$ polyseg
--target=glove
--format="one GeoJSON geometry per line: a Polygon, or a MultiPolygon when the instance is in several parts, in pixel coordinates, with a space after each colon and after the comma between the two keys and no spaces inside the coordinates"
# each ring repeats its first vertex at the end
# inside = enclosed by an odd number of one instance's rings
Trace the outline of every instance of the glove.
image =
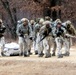
{"type": "Polygon", "coordinates": [[[24,35],[22,34],[20,34],[20,37],[24,37],[24,35]]]}
{"type": "Polygon", "coordinates": [[[47,36],[48,34],[46,30],[45,32],[44,30],[43,35],[47,36]]]}
{"type": "Polygon", "coordinates": [[[0,33],[4,33],[6,28],[4,27],[2,28],[0,28],[0,33]]]}
{"type": "Polygon", "coordinates": [[[58,37],[63,34],[61,33],[63,32],[58,31],[60,32],[56,33],[58,37]]]}
{"type": "Polygon", "coordinates": [[[21,34],[23,34],[25,33],[21,30],[19,30],[20,35],[21,34]]]}
{"type": "Polygon", "coordinates": [[[31,37],[28,39],[33,40],[33,38],[31,37]]]}
{"type": "Polygon", "coordinates": [[[49,33],[53,30],[51,28],[48,29],[49,33]]]}

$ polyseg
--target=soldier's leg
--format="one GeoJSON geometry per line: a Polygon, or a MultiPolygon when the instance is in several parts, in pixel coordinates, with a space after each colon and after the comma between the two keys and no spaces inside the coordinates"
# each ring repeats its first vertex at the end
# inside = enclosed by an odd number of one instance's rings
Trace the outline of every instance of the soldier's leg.
{"type": "Polygon", "coordinates": [[[29,38],[27,34],[25,37],[25,40],[23,44],[23,48],[24,56],[26,57],[30,55],[29,52],[29,43],[28,45],[29,41],[29,38]]]}
{"type": "Polygon", "coordinates": [[[22,37],[19,37],[19,47],[20,53],[19,54],[20,56],[23,55],[23,41],[22,37]]]}
{"type": "Polygon", "coordinates": [[[73,46],[74,45],[73,42],[72,38],[70,38],[70,46],[73,46]]]}
{"type": "Polygon", "coordinates": [[[41,38],[39,34],[38,39],[38,53],[39,57],[42,57],[44,55],[43,52],[43,40],[40,42],[39,42],[42,37],[41,38]]]}
{"type": "Polygon", "coordinates": [[[41,53],[41,42],[39,42],[40,40],[39,31],[37,34],[36,44],[38,52],[38,56],[41,57],[42,56],[41,53]]]}
{"type": "Polygon", "coordinates": [[[5,45],[5,38],[3,36],[1,39],[1,55],[3,55],[3,53],[5,45]]]}
{"type": "Polygon", "coordinates": [[[28,50],[29,54],[33,54],[31,53],[32,41],[32,40],[28,39],[28,47],[29,45],[28,50]]]}
{"type": "Polygon", "coordinates": [[[33,43],[34,47],[34,51],[36,56],[38,53],[38,52],[37,48],[38,50],[37,45],[36,39],[33,43]]]}
{"type": "Polygon", "coordinates": [[[36,46],[35,54],[39,54],[40,48],[40,42],[39,44],[40,39],[39,32],[37,34],[36,43],[35,47],[36,46]]]}
{"type": "Polygon", "coordinates": [[[0,56],[2,56],[1,53],[2,52],[1,45],[2,47],[1,42],[1,37],[0,40],[0,56]]]}
{"type": "Polygon", "coordinates": [[[47,39],[49,48],[47,51],[48,55],[47,53],[48,56],[46,57],[51,57],[51,53],[50,53],[52,45],[52,37],[50,36],[48,36],[48,41],[47,39]]]}
{"type": "Polygon", "coordinates": [[[54,38],[53,41],[53,45],[52,56],[55,56],[56,54],[56,43],[54,38]]]}
{"type": "Polygon", "coordinates": [[[43,45],[45,53],[45,58],[47,58],[51,56],[50,53],[50,47],[48,41],[49,41],[47,36],[43,41],[43,45]]]}
{"type": "Polygon", "coordinates": [[[58,37],[54,40],[56,41],[57,49],[57,54],[58,58],[62,58],[63,57],[61,47],[62,49],[62,39],[61,41],[60,37],[58,37]]]}
{"type": "Polygon", "coordinates": [[[28,44],[24,42],[23,47],[23,51],[24,57],[30,56],[29,55],[28,48],[28,44]]]}
{"type": "Polygon", "coordinates": [[[38,56],[41,57],[44,55],[43,50],[42,42],[43,44],[42,40],[38,45],[38,56]]]}
{"type": "Polygon", "coordinates": [[[40,46],[41,54],[44,55],[43,50],[43,41],[41,41],[40,46]]]}
{"type": "Polygon", "coordinates": [[[70,38],[65,38],[64,45],[64,47],[65,51],[64,56],[69,56],[70,52],[70,38]]]}

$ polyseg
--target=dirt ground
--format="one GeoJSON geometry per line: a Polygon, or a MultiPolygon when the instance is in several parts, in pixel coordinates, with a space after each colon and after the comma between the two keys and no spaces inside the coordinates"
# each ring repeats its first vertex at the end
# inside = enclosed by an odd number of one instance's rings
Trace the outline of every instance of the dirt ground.
{"type": "Polygon", "coordinates": [[[34,54],[29,57],[22,57],[24,56],[20,57],[22,56],[10,57],[0,57],[0,75],[76,75],[76,52],[75,47],[72,47],[71,49],[71,53],[69,57],[64,57],[59,59],[55,56],[56,57],[47,58],[41,57],[43,58],[38,58],[36,54],[35,56],[34,54]]]}

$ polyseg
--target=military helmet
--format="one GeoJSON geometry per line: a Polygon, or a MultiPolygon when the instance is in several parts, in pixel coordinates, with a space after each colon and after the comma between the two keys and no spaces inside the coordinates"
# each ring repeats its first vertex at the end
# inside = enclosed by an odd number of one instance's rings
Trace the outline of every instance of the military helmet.
{"type": "Polygon", "coordinates": [[[39,21],[40,24],[41,22],[41,25],[44,21],[44,19],[42,17],[39,21]]]}
{"type": "Polygon", "coordinates": [[[52,19],[48,16],[46,16],[45,19],[46,20],[50,21],[52,19]]]}
{"type": "Polygon", "coordinates": [[[60,21],[55,22],[58,24],[59,24],[63,23],[60,21]]]}
{"type": "Polygon", "coordinates": [[[71,21],[69,20],[65,22],[67,23],[65,24],[71,24],[71,21]]]}
{"type": "Polygon", "coordinates": [[[57,23],[61,21],[60,19],[56,19],[55,22],[57,23]]]}
{"type": "Polygon", "coordinates": [[[44,21],[43,24],[44,25],[50,24],[51,26],[51,22],[49,21],[44,21]]]}
{"type": "Polygon", "coordinates": [[[26,18],[22,18],[21,21],[22,22],[28,22],[30,21],[26,18]]]}
{"type": "Polygon", "coordinates": [[[47,26],[45,27],[47,28],[51,27],[51,22],[50,21],[46,21],[42,23],[44,24],[43,25],[47,26]]]}
{"type": "Polygon", "coordinates": [[[69,21],[66,21],[66,24],[67,28],[70,28],[72,24],[71,25],[71,21],[67,20],[69,21]]]}
{"type": "Polygon", "coordinates": [[[33,24],[36,22],[33,20],[31,20],[30,23],[33,24]]]}

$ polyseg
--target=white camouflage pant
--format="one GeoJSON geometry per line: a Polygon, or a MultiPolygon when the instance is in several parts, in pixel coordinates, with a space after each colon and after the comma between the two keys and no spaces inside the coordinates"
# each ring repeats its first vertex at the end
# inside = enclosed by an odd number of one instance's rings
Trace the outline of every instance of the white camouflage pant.
{"type": "Polygon", "coordinates": [[[70,44],[71,46],[70,42],[70,38],[68,37],[69,38],[64,38],[64,45],[65,53],[69,52],[70,50],[70,44]]]}
{"type": "Polygon", "coordinates": [[[51,36],[47,36],[43,41],[43,44],[45,55],[49,54],[51,49],[52,43],[52,37],[51,36]]]}
{"type": "Polygon", "coordinates": [[[28,50],[32,51],[31,50],[32,44],[32,40],[28,39],[28,50]]]}
{"type": "Polygon", "coordinates": [[[36,39],[34,41],[34,50],[37,51],[38,51],[38,43],[40,39],[39,37],[39,33],[36,34],[36,39]]]}
{"type": "Polygon", "coordinates": [[[29,44],[28,46],[28,39],[29,41],[28,35],[25,35],[24,39],[23,37],[19,37],[19,45],[20,53],[25,53],[25,51],[28,55],[29,44]]]}
{"type": "Polygon", "coordinates": [[[62,49],[63,39],[61,37],[57,37],[55,38],[57,49],[57,55],[61,55],[62,54],[62,50],[60,49],[62,49]]]}
{"type": "Polygon", "coordinates": [[[1,52],[3,52],[5,44],[5,39],[6,38],[2,37],[0,39],[0,48],[1,48],[0,52],[0,56],[1,56],[1,52]]]}
{"type": "Polygon", "coordinates": [[[35,32],[33,30],[30,34],[30,37],[32,37],[32,40],[29,39],[29,51],[33,45],[34,49],[35,50],[36,50],[35,45],[35,39],[34,41],[35,36],[35,32]]]}
{"type": "Polygon", "coordinates": [[[37,36],[36,41],[34,43],[35,51],[38,51],[38,54],[42,54],[40,53],[43,52],[43,41],[40,42],[40,37],[39,33],[40,35],[39,31],[36,36],[37,36]]]}
{"type": "Polygon", "coordinates": [[[56,51],[56,42],[54,37],[52,41],[53,45],[52,53],[55,53],[56,51]]]}

